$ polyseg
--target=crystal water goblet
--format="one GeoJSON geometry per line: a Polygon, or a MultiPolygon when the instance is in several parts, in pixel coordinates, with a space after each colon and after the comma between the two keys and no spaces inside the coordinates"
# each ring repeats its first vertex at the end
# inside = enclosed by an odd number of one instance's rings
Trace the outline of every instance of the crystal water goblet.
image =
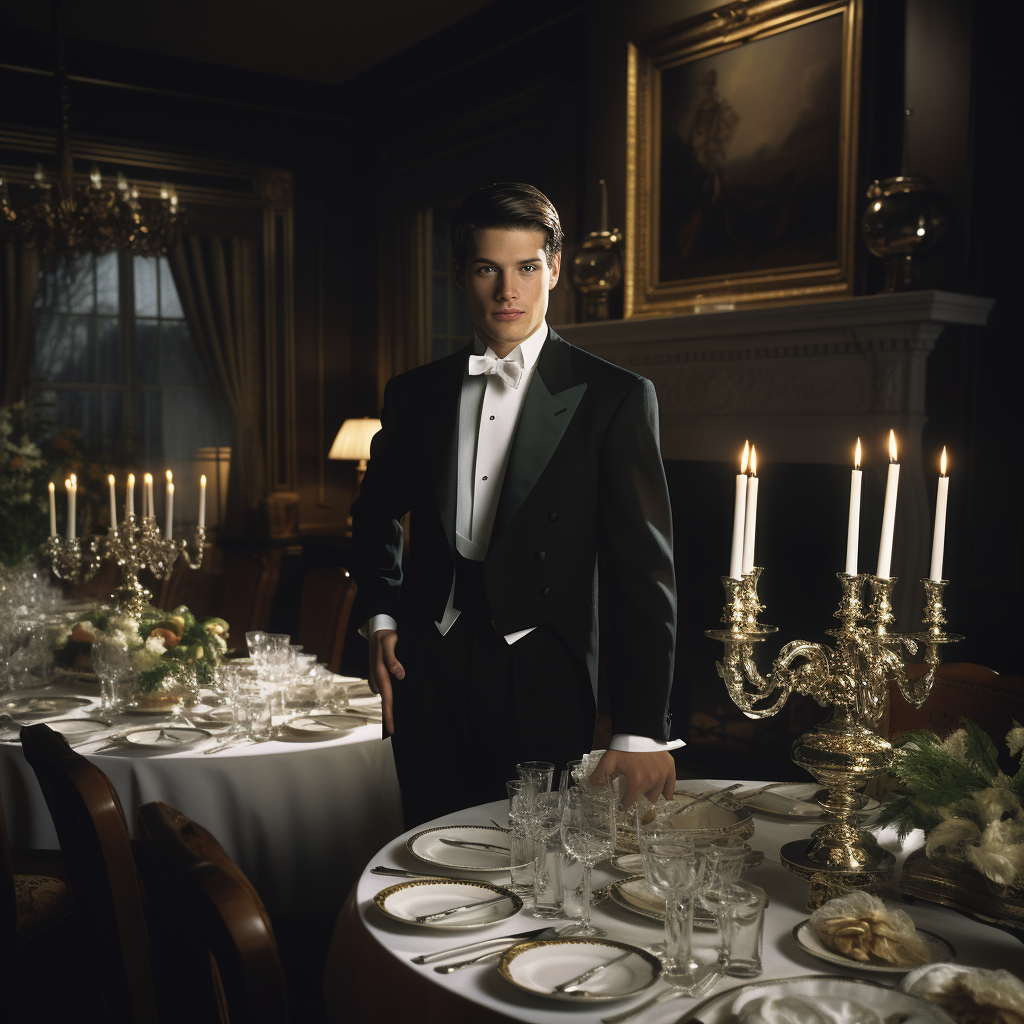
{"type": "Polygon", "coordinates": [[[125,643],[109,637],[98,638],[92,645],[91,658],[92,666],[100,680],[101,688],[100,709],[107,712],[119,711],[121,703],[119,691],[119,684],[128,673],[130,666],[128,649],[125,643]]]}
{"type": "Polygon", "coordinates": [[[617,795],[609,786],[592,786],[589,781],[579,782],[570,779],[562,801],[561,836],[564,850],[583,864],[583,886],[582,913],[579,924],[562,929],[561,934],[588,936],[601,936],[606,932],[592,924],[590,903],[592,870],[594,865],[614,852],[616,836],[617,795]]]}
{"type": "Polygon", "coordinates": [[[698,980],[696,963],[692,955],[692,940],[694,901],[702,882],[705,864],[705,854],[684,831],[667,827],[666,822],[657,820],[640,829],[640,849],[646,880],[651,888],[666,899],[665,948],[663,956],[663,978],[683,994],[692,993],[698,980]]]}

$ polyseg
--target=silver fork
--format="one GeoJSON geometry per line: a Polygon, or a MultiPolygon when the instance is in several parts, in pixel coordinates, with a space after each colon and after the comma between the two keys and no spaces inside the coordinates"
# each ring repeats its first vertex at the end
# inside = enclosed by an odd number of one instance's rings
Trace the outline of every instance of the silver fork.
{"type": "Polygon", "coordinates": [[[655,996],[641,1004],[625,1012],[601,1019],[603,1024],[619,1024],[639,1014],[652,1006],[683,996],[693,999],[706,995],[723,976],[722,972],[715,964],[706,968],[707,973],[698,981],[692,991],[688,992],[673,987],[655,996]]]}

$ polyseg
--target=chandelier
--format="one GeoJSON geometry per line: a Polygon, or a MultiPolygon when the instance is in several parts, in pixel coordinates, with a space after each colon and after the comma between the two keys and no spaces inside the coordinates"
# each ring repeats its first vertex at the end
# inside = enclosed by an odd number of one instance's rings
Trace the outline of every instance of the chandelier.
{"type": "Polygon", "coordinates": [[[37,251],[43,261],[52,263],[82,252],[102,253],[121,248],[143,256],[163,255],[175,241],[184,213],[173,187],[161,184],[159,197],[142,197],[136,185],[129,182],[119,170],[114,184],[104,183],[98,167],[93,164],[87,183],[75,183],[69,135],[70,105],[63,56],[63,39],[58,30],[57,82],[60,100],[60,114],[57,138],[57,175],[51,179],[40,163],[30,184],[12,182],[0,168],[0,240],[17,240],[37,251]]]}

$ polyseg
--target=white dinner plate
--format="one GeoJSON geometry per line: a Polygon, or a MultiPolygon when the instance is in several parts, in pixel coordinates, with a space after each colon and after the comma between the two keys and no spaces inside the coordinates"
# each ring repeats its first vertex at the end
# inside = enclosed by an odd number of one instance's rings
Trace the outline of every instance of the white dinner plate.
{"type": "MultiPolygon", "coordinates": [[[[907,974],[916,967],[898,966],[877,960],[867,963],[853,959],[825,946],[813,932],[808,919],[795,926],[792,933],[797,944],[805,951],[823,961],[844,967],[873,972],[893,974],[907,974]]],[[[955,960],[956,951],[948,941],[933,933],[918,928],[917,933],[927,946],[932,958],[930,962],[943,962],[955,960]]]]}
{"type": "Polygon", "coordinates": [[[523,942],[505,951],[497,965],[501,975],[519,988],[536,995],[580,1004],[626,998],[636,995],[648,988],[659,976],[661,968],[658,958],[643,949],[610,939],[565,937],[546,940],[523,942]],[[555,986],[568,982],[594,967],[614,960],[627,951],[629,956],[595,975],[578,989],[567,992],[554,992],[555,986]]]}
{"type": "Polygon", "coordinates": [[[306,735],[339,735],[365,724],[366,719],[358,715],[330,714],[299,716],[285,722],[285,728],[299,734],[306,735]]]}
{"type": "Polygon", "coordinates": [[[374,896],[374,903],[381,912],[394,920],[415,926],[446,930],[465,930],[496,924],[516,915],[524,907],[521,898],[508,890],[480,881],[443,881],[435,879],[423,879],[398,883],[381,891],[374,896]],[[417,917],[438,913],[454,907],[487,900],[498,895],[507,896],[504,900],[476,910],[469,909],[432,922],[418,922],[417,917]]]}
{"type": "Polygon", "coordinates": [[[89,699],[70,696],[25,696],[0,698],[0,714],[8,714],[14,717],[43,717],[49,715],[59,715],[92,704],[89,699]]]}
{"type": "Polygon", "coordinates": [[[70,742],[75,742],[94,735],[111,730],[110,724],[103,720],[87,718],[68,718],[48,721],[45,723],[48,727],[61,734],[70,742]]]}
{"type": "Polygon", "coordinates": [[[406,845],[409,852],[423,862],[444,867],[485,872],[509,871],[511,862],[510,835],[503,829],[490,826],[466,826],[452,825],[432,828],[421,831],[410,838],[406,845]],[[503,847],[505,852],[447,845],[442,839],[460,842],[474,842],[503,847]]]}
{"type": "Polygon", "coordinates": [[[136,746],[166,751],[186,749],[203,740],[211,737],[211,733],[205,730],[186,727],[167,726],[162,728],[158,727],[137,729],[125,734],[125,741],[136,746]]]}
{"type": "Polygon", "coordinates": [[[615,856],[611,860],[611,864],[613,868],[628,875],[639,875],[643,873],[643,869],[642,856],[638,853],[629,853],[615,856]]]}
{"type": "MultiPolygon", "coordinates": [[[[666,920],[665,900],[653,892],[642,875],[619,880],[611,884],[608,891],[613,901],[624,909],[641,916],[662,922],[666,920]]],[[[716,926],[714,919],[699,903],[695,903],[694,914],[694,928],[715,930],[716,926]]]]}
{"type": "MultiPolygon", "coordinates": [[[[878,1024],[898,1020],[903,1024],[952,1024],[952,1018],[936,1005],[870,980],[822,975],[809,976],[759,981],[720,993],[684,1013],[676,1024],[683,1024],[692,1020],[707,1024],[725,1024],[732,1021],[743,1021],[749,1014],[755,1019],[771,1019],[771,1011],[758,1013],[756,1005],[759,1001],[784,999],[797,1000],[807,1003],[807,1020],[856,1020],[863,1024],[878,1024]]],[[[792,1003],[785,1019],[796,1019],[797,1005],[792,1003]]]]}

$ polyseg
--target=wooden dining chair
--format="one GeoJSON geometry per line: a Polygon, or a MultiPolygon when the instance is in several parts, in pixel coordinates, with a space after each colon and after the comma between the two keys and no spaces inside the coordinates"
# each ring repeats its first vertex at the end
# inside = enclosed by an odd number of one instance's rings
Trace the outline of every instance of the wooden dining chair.
{"type": "Polygon", "coordinates": [[[82,910],[90,939],[87,951],[94,954],[96,977],[103,979],[101,989],[112,1019],[120,1024],[148,1024],[159,1021],[151,971],[149,935],[144,912],[143,893],[120,800],[106,775],[79,753],[74,752],[64,737],[44,724],[23,727],[20,736],[26,758],[36,774],[56,830],[71,888],[82,910]]]}
{"type": "Polygon", "coordinates": [[[142,804],[138,811],[138,822],[148,850],[150,862],[178,907],[177,919],[182,925],[181,941],[209,953],[208,971],[211,985],[220,997],[224,1024],[281,1024],[287,1020],[287,997],[284,976],[270,919],[256,890],[215,839],[207,830],[164,802],[142,804]]]}
{"type": "Polygon", "coordinates": [[[348,570],[340,567],[314,568],[304,577],[301,594],[298,641],[306,652],[315,653],[319,661],[325,663],[331,671],[337,673],[340,669],[349,618],[357,587],[348,570]]]}
{"type": "MultiPolygon", "coordinates": [[[[904,700],[895,683],[890,683],[890,702],[888,736],[892,740],[911,730],[927,729],[944,738],[959,727],[959,719],[964,716],[974,721],[992,737],[998,749],[1005,751],[1004,738],[1012,726],[1012,719],[1024,723],[1024,677],[1006,676],[980,665],[965,663],[950,663],[938,668],[930,696],[920,708],[914,708],[904,700]]],[[[923,670],[923,666],[911,666],[923,670]]]]}

